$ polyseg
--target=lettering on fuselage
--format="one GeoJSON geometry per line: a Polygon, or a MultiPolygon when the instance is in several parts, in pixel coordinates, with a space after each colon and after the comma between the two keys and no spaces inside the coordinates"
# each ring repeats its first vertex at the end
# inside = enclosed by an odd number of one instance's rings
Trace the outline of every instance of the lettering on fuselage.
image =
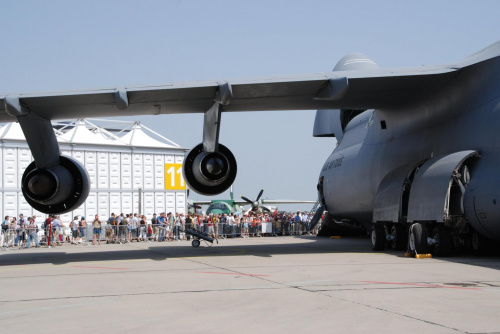
{"type": "Polygon", "coordinates": [[[323,171],[330,170],[328,169],[340,167],[342,165],[343,159],[345,157],[340,157],[326,163],[323,168],[323,171]]]}

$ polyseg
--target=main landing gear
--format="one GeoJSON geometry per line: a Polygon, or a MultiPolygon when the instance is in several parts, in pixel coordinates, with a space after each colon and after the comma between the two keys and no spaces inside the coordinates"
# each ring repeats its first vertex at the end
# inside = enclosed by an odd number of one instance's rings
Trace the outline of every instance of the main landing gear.
{"type": "MultiPolygon", "coordinates": [[[[414,223],[409,225],[398,223],[379,223],[373,224],[370,236],[373,250],[380,251],[389,248],[396,250],[403,250],[407,249],[409,253],[414,256],[418,254],[426,254],[430,252],[435,256],[444,257],[450,256],[453,252],[454,246],[451,229],[443,224],[435,224],[428,226],[423,223],[414,223]],[[432,227],[431,234],[427,233],[430,227],[432,227]]],[[[479,243],[480,241],[477,235],[475,240],[479,243]]]]}
{"type": "Polygon", "coordinates": [[[407,228],[404,224],[396,223],[386,223],[388,224],[381,223],[377,223],[372,226],[370,237],[371,237],[372,245],[373,250],[377,251],[381,251],[387,248],[391,248],[395,250],[403,250],[406,248],[408,239],[408,233],[407,228]]]}

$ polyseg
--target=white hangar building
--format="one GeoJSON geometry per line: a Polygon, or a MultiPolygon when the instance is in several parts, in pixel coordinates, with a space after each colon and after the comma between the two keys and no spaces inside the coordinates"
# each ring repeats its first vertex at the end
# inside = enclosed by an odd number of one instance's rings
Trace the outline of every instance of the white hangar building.
{"type": "MultiPolygon", "coordinates": [[[[89,195],[85,203],[78,209],[60,216],[65,223],[71,220],[73,216],[82,215],[91,221],[96,213],[102,220],[107,219],[111,213],[144,213],[149,219],[153,213],[166,212],[187,212],[186,187],[182,176],[181,167],[187,149],[181,147],[168,139],[137,122],[124,122],[80,119],[75,121],[53,123],[62,154],[73,157],[84,165],[90,177],[91,187],[89,195]]],[[[21,180],[24,170],[33,160],[19,123],[9,123],[0,127],[0,211],[3,216],[17,216],[22,212],[25,217],[36,214],[39,221],[47,216],[29,207],[21,191],[21,180]]]]}

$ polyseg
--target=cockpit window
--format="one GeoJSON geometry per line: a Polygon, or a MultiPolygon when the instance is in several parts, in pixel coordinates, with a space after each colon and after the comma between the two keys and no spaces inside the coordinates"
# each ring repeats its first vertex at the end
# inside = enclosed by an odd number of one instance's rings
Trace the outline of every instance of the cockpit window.
{"type": "Polygon", "coordinates": [[[226,210],[227,208],[226,204],[222,203],[214,203],[210,205],[209,208],[211,210],[217,209],[222,210],[226,210]]]}

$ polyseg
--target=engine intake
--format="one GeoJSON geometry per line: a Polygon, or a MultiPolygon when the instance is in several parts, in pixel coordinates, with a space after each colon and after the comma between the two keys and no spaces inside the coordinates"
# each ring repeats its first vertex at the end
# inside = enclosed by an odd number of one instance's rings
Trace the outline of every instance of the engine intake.
{"type": "Polygon", "coordinates": [[[183,165],[183,170],[184,178],[189,187],[195,191],[203,195],[216,195],[222,193],[230,187],[236,178],[237,170],[237,163],[231,151],[220,143],[218,152],[203,152],[203,144],[199,144],[190,151],[185,158],[183,165]]]}
{"type": "Polygon", "coordinates": [[[77,161],[69,157],[64,156],[60,156],[60,164],[56,166],[45,169],[38,169],[33,161],[26,169],[23,175],[21,185],[23,194],[26,200],[34,209],[47,214],[56,214],[65,213],[74,210],[84,203],[90,191],[90,185],[88,173],[82,165],[77,161]]]}

